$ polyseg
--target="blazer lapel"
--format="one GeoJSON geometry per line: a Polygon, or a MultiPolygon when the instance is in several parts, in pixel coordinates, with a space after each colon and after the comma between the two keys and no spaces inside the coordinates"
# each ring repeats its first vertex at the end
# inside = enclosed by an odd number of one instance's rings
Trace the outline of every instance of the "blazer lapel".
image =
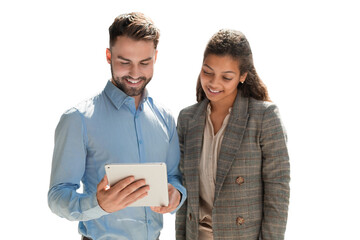
{"type": "Polygon", "coordinates": [[[203,141],[203,135],[205,124],[206,108],[209,101],[204,99],[200,104],[194,114],[192,119],[189,120],[185,139],[184,160],[184,172],[186,180],[188,199],[189,203],[192,208],[194,214],[198,214],[199,202],[199,164],[201,156],[202,147],[203,141]]]}
{"type": "Polygon", "coordinates": [[[236,99],[233,106],[228,124],[225,131],[218,159],[217,166],[216,183],[215,190],[215,194],[214,205],[221,189],[225,179],[231,167],[235,157],[241,144],[242,140],[246,127],[248,119],[248,98],[243,98],[241,95],[240,91],[239,91],[236,99]]]}

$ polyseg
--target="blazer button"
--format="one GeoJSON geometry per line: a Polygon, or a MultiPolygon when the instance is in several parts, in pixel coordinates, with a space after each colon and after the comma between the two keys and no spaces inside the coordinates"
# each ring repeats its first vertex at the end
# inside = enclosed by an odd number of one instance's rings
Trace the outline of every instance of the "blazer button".
{"type": "Polygon", "coordinates": [[[244,183],[244,178],[240,176],[236,179],[236,183],[240,185],[244,183]]]}
{"type": "Polygon", "coordinates": [[[188,216],[189,220],[190,222],[192,219],[192,214],[190,212],[188,216]]]}
{"type": "Polygon", "coordinates": [[[245,223],[245,222],[244,218],[240,217],[237,217],[236,222],[237,225],[241,225],[245,223]]]}

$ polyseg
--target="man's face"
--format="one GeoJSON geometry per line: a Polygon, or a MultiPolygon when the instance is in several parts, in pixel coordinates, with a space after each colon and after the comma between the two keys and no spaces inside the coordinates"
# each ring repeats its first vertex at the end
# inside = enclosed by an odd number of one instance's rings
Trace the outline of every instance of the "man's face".
{"type": "Polygon", "coordinates": [[[106,55],[108,63],[111,65],[112,81],[116,86],[129,96],[140,97],[146,86],[150,81],[153,75],[153,69],[156,59],[157,51],[154,47],[153,41],[137,40],[132,39],[126,36],[119,36],[114,44],[111,48],[106,50],[106,55]]]}

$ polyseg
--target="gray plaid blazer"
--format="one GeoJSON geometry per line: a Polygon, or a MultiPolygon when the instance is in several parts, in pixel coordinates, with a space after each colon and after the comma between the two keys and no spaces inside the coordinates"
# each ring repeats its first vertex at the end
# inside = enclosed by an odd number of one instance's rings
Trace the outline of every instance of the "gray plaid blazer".
{"type": "MultiPolygon", "coordinates": [[[[288,153],[286,145],[287,138],[285,130],[281,122],[278,109],[273,103],[242,97],[239,91],[235,101],[224,136],[219,155],[217,168],[214,205],[212,212],[214,239],[218,240],[231,239],[262,240],[269,239],[284,239],[289,201],[289,192],[290,170],[288,153]]],[[[181,153],[180,169],[183,175],[184,185],[187,189],[188,197],[186,201],[176,214],[176,240],[184,239],[193,240],[198,239],[199,208],[199,165],[208,99],[181,110],[178,119],[178,131],[181,153]]]]}

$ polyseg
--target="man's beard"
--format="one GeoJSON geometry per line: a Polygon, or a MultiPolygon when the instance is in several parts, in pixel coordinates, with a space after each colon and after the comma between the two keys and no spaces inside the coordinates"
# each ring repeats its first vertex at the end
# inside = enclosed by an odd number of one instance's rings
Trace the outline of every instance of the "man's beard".
{"type": "Polygon", "coordinates": [[[152,78],[153,77],[147,78],[145,76],[141,76],[136,79],[128,75],[120,77],[115,78],[113,74],[112,67],[111,68],[112,74],[112,78],[115,85],[126,94],[129,96],[137,96],[142,95],[146,86],[150,81],[152,78]],[[141,87],[130,87],[124,82],[128,80],[126,79],[133,80],[141,80],[142,84],[141,87]]]}

